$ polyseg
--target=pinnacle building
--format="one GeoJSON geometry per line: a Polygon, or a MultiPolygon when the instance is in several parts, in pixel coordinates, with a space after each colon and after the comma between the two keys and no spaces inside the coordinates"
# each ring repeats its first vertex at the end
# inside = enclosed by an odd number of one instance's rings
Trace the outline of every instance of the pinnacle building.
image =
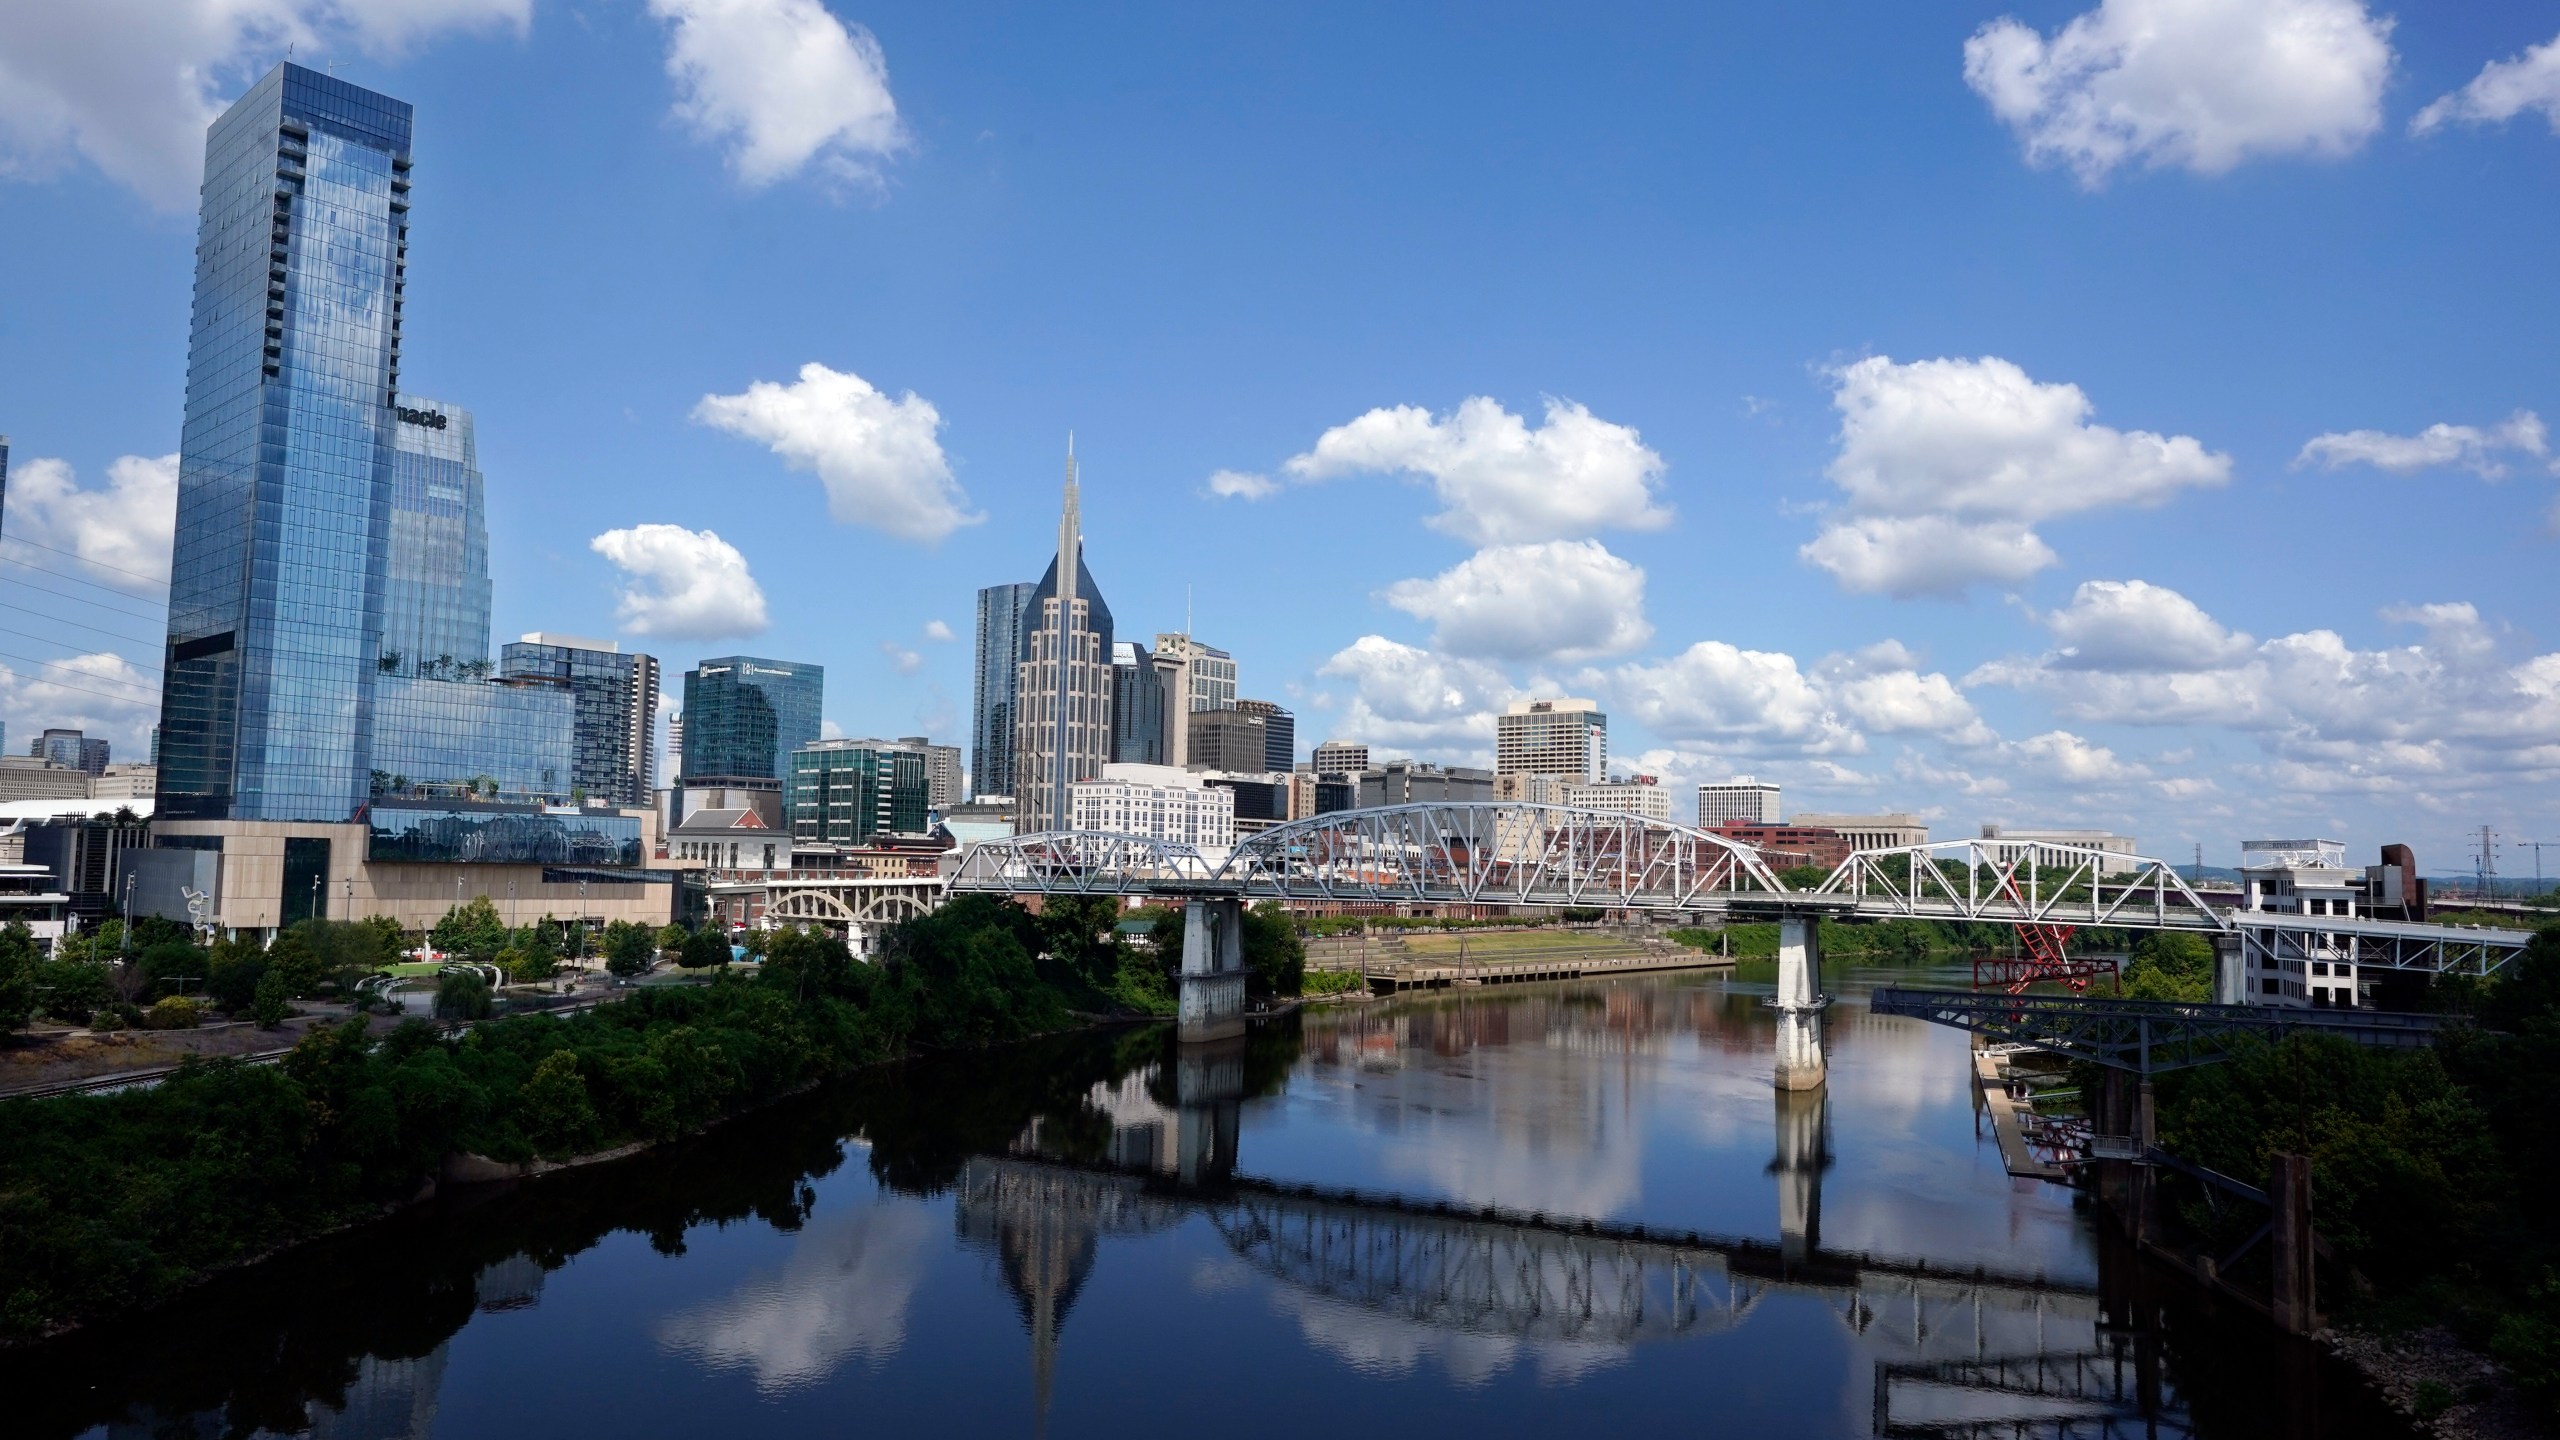
{"type": "Polygon", "coordinates": [[[208,137],[195,277],[164,670],[158,812],[162,818],[345,821],[371,790],[398,388],[410,186],[411,106],[294,64],[272,70],[214,123],[208,137]]]}
{"type": "Polygon", "coordinates": [[[1013,756],[1017,832],[1025,833],[1068,828],[1072,819],[1072,786],[1099,777],[1111,756],[1114,643],[1112,615],[1082,558],[1078,470],[1071,450],[1067,460],[1058,550],[1024,612],[1016,689],[1017,715],[1013,756]]]}

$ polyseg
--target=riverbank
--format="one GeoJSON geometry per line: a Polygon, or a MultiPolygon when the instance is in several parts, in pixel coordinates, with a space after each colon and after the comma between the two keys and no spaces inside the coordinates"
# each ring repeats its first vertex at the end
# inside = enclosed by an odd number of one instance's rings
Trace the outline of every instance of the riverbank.
{"type": "Polygon", "coordinates": [[[778,936],[762,967],[703,987],[647,987],[574,1016],[509,1016],[449,1036],[417,1023],[382,1031],[360,1019],[319,1028],[272,1066],[223,1061],[185,1066],[158,1085],[114,1094],[0,1102],[0,1345],[42,1338],[103,1317],[158,1305],[215,1274],[411,1206],[442,1183],[525,1177],[600,1164],[678,1140],[869,1066],[919,1053],[984,1049],[1076,1027],[1073,1008],[1103,1009],[1109,989],[1056,956],[1080,946],[1115,966],[1123,959],[1092,935],[1048,933],[1079,921],[1032,916],[1003,901],[965,900],[904,927],[888,964],[855,965],[839,943],[812,936],[778,936]]]}

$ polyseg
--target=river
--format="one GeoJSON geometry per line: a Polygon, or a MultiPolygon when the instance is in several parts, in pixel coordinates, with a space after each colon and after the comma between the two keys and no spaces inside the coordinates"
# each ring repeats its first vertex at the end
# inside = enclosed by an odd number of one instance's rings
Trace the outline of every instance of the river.
{"type": "Polygon", "coordinates": [[[154,1314],[0,1357],[14,1436],[626,1437],[851,1434],[1127,1436],[1178,1424],[1208,1434],[1561,1435],[1597,1430],[1742,1436],[2404,1435],[2340,1373],[2125,1256],[2068,1188],[2007,1177],[1973,1099],[1964,1035],[1864,1011],[1861,974],[1836,981],[1827,1089],[1804,1096],[1771,1088],[1767,977],[1747,968],[1313,1007],[1224,1047],[1178,1053],[1162,1029],[1092,1034],[896,1067],[641,1158],[516,1188],[461,1194],[219,1281],[154,1314]]]}

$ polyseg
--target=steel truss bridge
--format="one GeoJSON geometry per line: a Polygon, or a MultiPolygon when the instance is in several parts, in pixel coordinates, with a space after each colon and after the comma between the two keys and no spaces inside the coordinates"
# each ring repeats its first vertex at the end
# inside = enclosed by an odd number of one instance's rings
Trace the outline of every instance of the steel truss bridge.
{"type": "Polygon", "coordinates": [[[1848,920],[1922,919],[2026,927],[2109,927],[2194,933],[2228,944],[2263,968],[2288,968],[2313,960],[2428,973],[2490,973],[2529,943],[2525,932],[2352,917],[2244,910],[2212,904],[2163,860],[2074,847],[1965,840],[1854,852],[1812,890],[1789,890],[1753,847],[1702,829],[1620,813],[1501,802],[1419,804],[1337,812],[1286,824],[1248,837],[1220,860],[1179,842],[1096,832],[1047,832],[979,844],[950,881],[953,891],[1448,906],[1599,908],[1660,913],[1722,912],[1740,917],[1817,915],[1848,920]]]}
{"type": "Polygon", "coordinates": [[[2014,995],[1888,986],[1872,991],[1868,1001],[1871,1014],[1911,1017],[1970,1031],[1993,1041],[2028,1044],[2144,1076],[2223,1061],[2244,1036],[2272,1044],[2292,1033],[2325,1034],[2384,1048],[2421,1048],[2432,1044],[2447,1017],[2351,1008],[2329,1009],[2195,1003],[2070,996],[2014,995]]]}

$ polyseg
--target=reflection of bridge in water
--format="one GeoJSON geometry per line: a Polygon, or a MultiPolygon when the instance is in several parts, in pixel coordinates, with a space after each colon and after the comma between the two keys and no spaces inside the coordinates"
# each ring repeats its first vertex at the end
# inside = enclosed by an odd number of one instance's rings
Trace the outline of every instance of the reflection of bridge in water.
{"type": "Polygon", "coordinates": [[[1008,1154],[970,1161],[958,1186],[957,1224],[963,1237],[994,1250],[1030,1333],[1036,1389],[1045,1408],[1062,1323],[1111,1237],[1150,1235],[1204,1219],[1241,1264],[1312,1305],[1304,1312],[1419,1332],[1480,1337],[1523,1347],[1614,1351],[1735,1332],[1775,1298],[1819,1303],[1875,1367],[1876,1433],[1907,1436],[2186,1434],[2182,1407],[2162,1380],[2155,1346],[2134,1344],[2094,1282],[1825,1249],[1819,1236],[1822,1175],[1831,1165],[1827,1091],[1775,1091],[1776,1239],[1714,1235],[1282,1183],[1236,1172],[1242,1062],[1181,1046],[1178,1059],[1093,1088],[1084,1116],[1035,1120],[1008,1154]]]}

